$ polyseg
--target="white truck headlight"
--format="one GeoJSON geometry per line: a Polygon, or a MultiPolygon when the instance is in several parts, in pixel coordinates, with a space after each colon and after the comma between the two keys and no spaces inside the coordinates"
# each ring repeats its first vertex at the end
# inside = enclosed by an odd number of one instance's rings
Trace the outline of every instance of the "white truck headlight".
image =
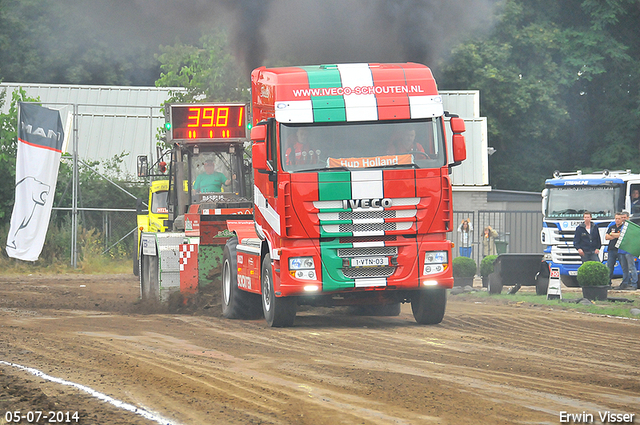
{"type": "Polygon", "coordinates": [[[448,264],[448,255],[447,251],[429,251],[425,253],[424,262],[423,275],[428,275],[435,274],[443,272],[447,268],[448,264]]]}
{"type": "Polygon", "coordinates": [[[290,257],[289,260],[289,272],[291,276],[299,279],[303,279],[312,280],[316,279],[315,270],[315,266],[314,262],[313,257],[290,257]]]}

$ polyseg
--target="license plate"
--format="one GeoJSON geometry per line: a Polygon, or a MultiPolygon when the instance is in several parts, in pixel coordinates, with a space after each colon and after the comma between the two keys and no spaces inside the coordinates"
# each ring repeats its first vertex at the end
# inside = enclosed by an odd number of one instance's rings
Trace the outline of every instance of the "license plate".
{"type": "Polygon", "coordinates": [[[387,266],[389,263],[389,257],[361,257],[357,258],[351,258],[351,267],[368,267],[387,266]]]}
{"type": "Polygon", "coordinates": [[[571,276],[577,276],[577,271],[574,271],[572,270],[567,273],[571,276]]]}

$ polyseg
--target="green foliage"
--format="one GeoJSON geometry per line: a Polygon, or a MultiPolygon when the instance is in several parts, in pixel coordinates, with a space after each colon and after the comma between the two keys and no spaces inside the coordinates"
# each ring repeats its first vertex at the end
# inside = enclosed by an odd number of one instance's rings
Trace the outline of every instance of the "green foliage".
{"type": "Polygon", "coordinates": [[[201,38],[198,46],[185,45],[179,43],[173,46],[160,46],[161,54],[156,56],[161,64],[161,76],[156,82],[157,87],[183,87],[187,89],[187,93],[172,93],[172,102],[211,101],[249,101],[249,83],[248,76],[244,76],[230,52],[226,34],[220,32],[215,34],[205,35],[201,38]]]}
{"type": "Polygon", "coordinates": [[[480,266],[480,272],[481,276],[485,277],[492,273],[494,269],[494,263],[497,257],[497,255],[488,255],[482,259],[480,266]]]}
{"type": "MultiPolygon", "coordinates": [[[[9,218],[12,211],[15,195],[15,176],[17,149],[17,140],[18,102],[40,102],[39,98],[30,98],[22,88],[13,91],[10,107],[7,113],[0,112],[0,170],[3,170],[3,176],[0,180],[0,220],[4,220],[9,218]]],[[[6,88],[0,91],[0,111],[6,100],[6,88]]]]}
{"type": "Polygon", "coordinates": [[[477,267],[476,263],[473,259],[466,257],[460,256],[453,259],[452,265],[452,272],[454,277],[474,277],[476,272],[477,267]]]}
{"type": "Polygon", "coordinates": [[[610,273],[608,267],[602,263],[595,261],[589,261],[582,264],[577,271],[577,279],[580,286],[608,286],[610,282],[610,273]]]}
{"type": "Polygon", "coordinates": [[[538,191],[555,169],[564,170],[599,168],[639,170],[640,108],[640,32],[637,22],[640,18],[640,12],[635,1],[615,0],[604,2],[593,0],[566,0],[562,1],[538,0],[505,0],[493,30],[484,37],[467,41],[455,48],[450,62],[442,68],[443,76],[437,80],[441,89],[480,89],[482,114],[488,117],[489,142],[498,151],[490,158],[490,182],[495,188],[538,191]]]}

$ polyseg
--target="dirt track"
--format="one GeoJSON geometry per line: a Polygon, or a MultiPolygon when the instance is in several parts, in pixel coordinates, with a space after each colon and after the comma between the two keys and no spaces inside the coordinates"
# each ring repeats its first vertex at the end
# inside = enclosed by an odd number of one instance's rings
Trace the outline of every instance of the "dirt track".
{"type": "Polygon", "coordinates": [[[436,326],[416,325],[407,304],[399,317],[349,317],[343,310],[311,309],[298,313],[294,328],[269,329],[263,321],[232,321],[222,318],[214,296],[203,300],[196,312],[167,313],[136,304],[139,289],[133,275],[90,276],[0,276],[0,367],[0,425],[7,410],[78,411],[81,424],[147,424],[155,422],[102,401],[80,390],[43,379],[6,363],[32,367],[53,377],[80,384],[125,403],[139,407],[174,424],[502,424],[561,423],[560,412],[591,413],[599,424],[598,411],[634,414],[635,423],[640,423],[639,321],[582,314],[536,306],[450,296],[444,322],[436,326]]]}

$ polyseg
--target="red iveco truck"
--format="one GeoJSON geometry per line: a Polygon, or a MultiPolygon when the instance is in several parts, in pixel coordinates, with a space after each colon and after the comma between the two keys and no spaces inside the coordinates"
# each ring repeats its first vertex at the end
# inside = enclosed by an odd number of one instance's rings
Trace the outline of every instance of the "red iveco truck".
{"type": "Polygon", "coordinates": [[[253,219],[226,220],[228,228],[233,234],[224,247],[222,274],[223,315],[228,318],[252,318],[263,314],[269,326],[292,326],[298,304],[326,306],[344,305],[361,307],[371,314],[390,315],[399,314],[401,303],[410,302],[415,320],[423,325],[442,322],[446,305],[446,289],[453,286],[451,244],[446,235],[452,230],[452,196],[450,169],[466,158],[463,120],[446,114],[430,69],[420,63],[399,64],[349,64],[256,69],[251,74],[252,104],[253,219]],[[448,140],[445,129],[448,120],[452,135],[448,140]]]}

